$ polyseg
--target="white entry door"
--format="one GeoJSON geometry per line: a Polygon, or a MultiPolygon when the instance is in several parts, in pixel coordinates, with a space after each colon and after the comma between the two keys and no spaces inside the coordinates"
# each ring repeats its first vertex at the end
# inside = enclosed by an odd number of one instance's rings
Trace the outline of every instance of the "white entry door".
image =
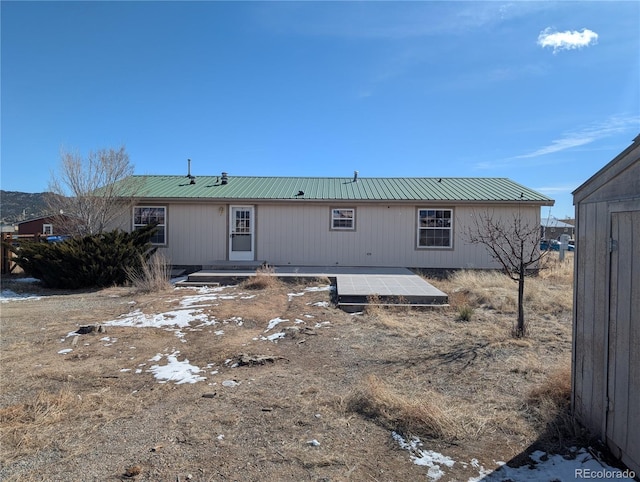
{"type": "Polygon", "coordinates": [[[254,260],[254,206],[231,206],[229,213],[230,217],[229,223],[230,229],[229,260],[239,261],[242,260],[254,260]]]}

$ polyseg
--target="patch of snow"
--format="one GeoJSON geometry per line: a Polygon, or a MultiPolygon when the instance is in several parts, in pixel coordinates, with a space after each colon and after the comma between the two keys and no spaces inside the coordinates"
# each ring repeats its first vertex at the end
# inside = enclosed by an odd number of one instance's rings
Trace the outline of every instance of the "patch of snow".
{"type": "Polygon", "coordinates": [[[7,303],[13,301],[20,301],[31,300],[35,301],[41,299],[41,297],[36,295],[21,293],[20,294],[8,289],[3,289],[0,293],[0,303],[7,303]]]}
{"type": "MultiPolygon", "coordinates": [[[[169,355],[166,355],[167,359],[167,365],[154,365],[150,367],[149,371],[153,373],[156,379],[160,380],[160,383],[166,383],[174,380],[175,384],[194,383],[206,380],[206,377],[197,374],[203,371],[199,368],[190,364],[188,359],[179,362],[177,358],[179,351],[176,351],[169,355]]],[[[157,355],[153,358],[160,356],[162,358],[163,355],[157,355]]]]}
{"type": "Polygon", "coordinates": [[[312,287],[308,287],[303,291],[310,292],[315,292],[330,291],[334,288],[330,285],[324,285],[322,286],[312,287]]]}
{"type": "Polygon", "coordinates": [[[279,332],[270,335],[266,337],[262,337],[263,340],[267,340],[269,341],[276,342],[276,340],[283,338],[286,336],[284,332],[279,332]]]}
{"type": "Polygon", "coordinates": [[[237,326],[242,326],[243,324],[243,318],[241,317],[234,316],[230,318],[223,320],[226,323],[231,322],[235,322],[237,326]]]}
{"type": "Polygon", "coordinates": [[[309,303],[311,306],[322,307],[329,307],[329,302],[325,301],[319,301],[321,302],[309,303]]]}
{"type": "Polygon", "coordinates": [[[329,325],[331,323],[328,321],[324,321],[326,322],[320,322],[316,323],[314,327],[317,328],[321,328],[321,327],[329,325]]]}
{"type": "Polygon", "coordinates": [[[270,331],[272,329],[277,325],[280,323],[290,321],[287,319],[282,319],[279,317],[278,317],[271,320],[270,321],[266,330],[264,331],[266,332],[270,331]]]}
{"type": "Polygon", "coordinates": [[[69,348],[67,349],[63,349],[59,351],[58,350],[58,354],[67,354],[73,351],[73,349],[69,348]]]}
{"type": "Polygon", "coordinates": [[[533,469],[528,466],[513,468],[509,467],[505,464],[498,469],[480,478],[469,479],[469,482],[483,481],[490,482],[499,482],[510,479],[524,482],[544,480],[560,480],[595,479],[599,481],[615,481],[619,480],[634,481],[631,471],[623,471],[600,462],[591,455],[586,449],[582,447],[573,459],[567,459],[560,455],[552,455],[539,451],[533,452],[529,457],[536,463],[533,469]]]}
{"type": "Polygon", "coordinates": [[[214,334],[218,336],[220,336],[224,334],[224,330],[216,330],[218,331],[214,331],[214,334]]]}
{"type": "Polygon", "coordinates": [[[399,434],[395,431],[391,434],[400,447],[410,452],[410,457],[414,464],[428,467],[427,476],[434,481],[439,479],[445,474],[440,464],[450,468],[455,464],[454,460],[437,452],[420,448],[423,445],[419,438],[414,437],[408,442],[399,434]]]}
{"type": "Polygon", "coordinates": [[[222,382],[222,386],[230,388],[232,388],[237,386],[241,383],[234,381],[236,380],[225,380],[222,382]]]}
{"type": "MultiPolygon", "coordinates": [[[[533,462],[533,467],[526,465],[516,468],[511,468],[503,462],[494,462],[501,467],[493,471],[486,468],[474,457],[469,464],[478,471],[478,477],[469,477],[468,482],[495,482],[516,481],[520,482],[559,481],[582,479],[593,479],[610,482],[621,480],[630,482],[634,480],[635,474],[630,471],[624,471],[607,465],[594,458],[586,449],[582,448],[576,452],[574,458],[566,458],[560,455],[551,455],[541,451],[537,451],[530,454],[530,458],[533,462]]],[[[428,467],[427,476],[432,480],[437,480],[446,474],[445,470],[452,467],[456,462],[452,459],[438,452],[422,449],[423,443],[415,436],[409,442],[396,432],[392,432],[392,436],[401,448],[409,451],[411,460],[416,464],[428,467]]],[[[468,467],[468,463],[460,462],[464,467],[468,467]]]]}
{"type": "Polygon", "coordinates": [[[151,327],[157,328],[171,326],[175,326],[181,328],[190,326],[190,322],[197,321],[204,322],[208,320],[207,314],[202,314],[202,310],[176,310],[158,314],[149,315],[145,314],[138,309],[126,315],[121,315],[118,319],[105,322],[104,325],[109,326],[151,327]]]}

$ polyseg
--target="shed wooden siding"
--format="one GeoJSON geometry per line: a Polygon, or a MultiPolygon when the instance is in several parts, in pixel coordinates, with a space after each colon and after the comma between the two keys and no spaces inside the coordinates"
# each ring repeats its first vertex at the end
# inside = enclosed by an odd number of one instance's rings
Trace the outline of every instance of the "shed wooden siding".
{"type": "MultiPolygon", "coordinates": [[[[399,266],[433,268],[498,268],[484,247],[470,244],[465,241],[465,229],[473,213],[488,210],[510,219],[514,212],[513,207],[490,205],[483,206],[473,205],[458,206],[441,204],[431,206],[408,204],[400,205],[371,203],[367,204],[299,203],[263,203],[255,205],[255,258],[276,265],[290,265],[399,266]],[[417,209],[426,207],[453,209],[454,223],[453,230],[454,248],[417,248],[417,209]],[[356,209],[356,230],[330,230],[331,207],[352,207],[356,209]]],[[[228,205],[201,203],[166,203],[167,211],[167,246],[161,249],[174,265],[205,265],[228,258],[228,205]]],[[[522,216],[530,223],[537,226],[540,221],[539,206],[521,207],[522,216]]]]}
{"type": "Polygon", "coordinates": [[[579,244],[576,254],[575,263],[582,268],[576,271],[575,284],[575,317],[580,321],[574,334],[574,343],[576,347],[574,369],[575,374],[574,383],[574,408],[576,415],[582,419],[586,427],[594,433],[601,433],[603,429],[603,422],[601,414],[605,412],[606,382],[606,323],[603,321],[608,319],[608,309],[607,290],[602,286],[608,278],[609,264],[608,260],[609,238],[608,213],[606,204],[580,204],[577,211],[577,239],[579,244]]]}
{"type": "Polygon", "coordinates": [[[640,417],[640,135],[635,142],[574,192],[574,203],[576,207],[576,247],[574,303],[572,403],[574,414],[593,434],[605,441],[614,454],[633,470],[640,474],[640,432],[636,424],[640,417]]]}

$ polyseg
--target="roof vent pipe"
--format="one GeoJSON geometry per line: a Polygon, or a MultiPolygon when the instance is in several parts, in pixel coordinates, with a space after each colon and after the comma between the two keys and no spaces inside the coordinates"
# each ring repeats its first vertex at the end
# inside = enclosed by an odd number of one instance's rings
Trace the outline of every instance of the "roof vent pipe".
{"type": "Polygon", "coordinates": [[[357,182],[358,175],[358,171],[356,170],[355,169],[354,174],[353,181],[354,183],[357,182]]]}
{"type": "Polygon", "coordinates": [[[190,166],[191,168],[191,159],[188,159],[188,173],[186,177],[189,179],[190,179],[190,184],[195,184],[195,176],[192,176],[190,166]]]}
{"type": "Polygon", "coordinates": [[[221,179],[221,183],[222,185],[226,185],[228,182],[228,174],[226,172],[222,172],[221,179]]]}

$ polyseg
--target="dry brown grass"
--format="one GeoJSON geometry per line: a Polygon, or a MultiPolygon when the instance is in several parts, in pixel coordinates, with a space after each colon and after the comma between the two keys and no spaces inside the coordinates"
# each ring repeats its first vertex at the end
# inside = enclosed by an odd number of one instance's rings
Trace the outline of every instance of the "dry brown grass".
{"type": "MultiPolygon", "coordinates": [[[[465,305],[473,308],[482,307],[502,313],[517,313],[517,283],[501,272],[495,271],[460,270],[453,273],[447,280],[435,283],[441,285],[449,295],[450,303],[456,310],[465,305]]],[[[566,258],[564,262],[560,262],[552,255],[544,258],[543,267],[537,276],[527,277],[525,281],[525,312],[534,313],[538,315],[558,315],[571,310],[572,300],[573,267],[572,256],[566,258]]]]}
{"type": "Polygon", "coordinates": [[[369,375],[354,392],[347,401],[346,409],[360,414],[374,421],[387,429],[404,434],[451,442],[464,437],[469,425],[467,420],[469,413],[461,408],[460,403],[434,390],[421,391],[419,395],[410,395],[399,392],[375,375],[369,375]]]}
{"type": "Polygon", "coordinates": [[[275,269],[267,264],[257,269],[255,275],[250,277],[243,281],[240,285],[243,289],[258,290],[263,290],[267,288],[272,288],[279,285],[281,282],[275,274],[275,269]]]}
{"type": "Polygon", "coordinates": [[[3,457],[9,454],[11,459],[33,451],[39,451],[51,446],[58,446],[75,437],[80,430],[87,434],[94,430],[97,424],[103,424],[119,418],[125,413],[133,413],[137,409],[126,403],[127,397],[110,393],[107,389],[91,392],[76,393],[69,383],[64,382],[62,388],[53,391],[41,390],[30,400],[5,407],[0,410],[0,435],[3,441],[3,457]]]}
{"type": "MultiPolygon", "coordinates": [[[[0,354],[3,388],[0,394],[0,477],[9,480],[116,480],[132,465],[142,468],[136,480],[185,480],[186,474],[197,474],[198,480],[380,480],[390,473],[394,480],[421,480],[425,469],[411,463],[390,436],[390,430],[421,438],[425,449],[435,450],[462,462],[477,458],[486,467],[493,467],[493,460],[510,460],[534,444],[541,449],[556,449],[579,433],[567,412],[568,368],[571,345],[571,307],[566,298],[558,298],[555,309],[545,305],[555,292],[571,293],[572,277],[559,265],[528,279],[526,289],[532,288],[525,313],[532,329],[527,339],[514,339],[508,334],[515,314],[498,298],[516,293],[517,285],[500,274],[464,273],[431,283],[449,294],[452,307],[440,310],[406,310],[374,306],[356,317],[320,303],[332,299],[329,291],[305,291],[308,281],[297,284],[267,281],[259,290],[241,286],[224,288],[210,306],[197,306],[217,324],[183,331],[182,339],[165,329],[106,327],[110,342],[99,340],[103,335],[83,335],[68,355],[57,354],[61,348],[73,347],[67,334],[79,325],[101,323],[133,310],[154,314],[179,309],[181,297],[198,293],[193,289],[143,294],[126,288],[87,293],[48,293],[39,301],[2,304],[0,354]],[[207,366],[207,380],[193,385],[159,384],[147,370],[154,355],[176,351],[198,368],[207,366]],[[234,368],[225,360],[236,360],[241,353],[276,360],[272,363],[234,368]],[[472,320],[462,323],[457,319],[462,305],[473,308],[472,320]],[[266,341],[264,337],[279,330],[288,334],[276,342],[266,341]],[[269,321],[277,317],[287,321],[266,332],[269,321]],[[222,380],[238,380],[236,388],[222,387],[222,380]],[[315,438],[321,446],[308,445],[315,438]]],[[[466,480],[479,474],[458,464],[442,480],[466,480]]]]}
{"type": "Polygon", "coordinates": [[[527,405],[527,413],[532,419],[541,434],[539,442],[545,445],[548,450],[560,450],[563,446],[586,443],[586,434],[576,421],[570,412],[571,382],[571,368],[569,362],[564,365],[550,372],[546,379],[539,384],[531,388],[528,394],[527,405]]]}

